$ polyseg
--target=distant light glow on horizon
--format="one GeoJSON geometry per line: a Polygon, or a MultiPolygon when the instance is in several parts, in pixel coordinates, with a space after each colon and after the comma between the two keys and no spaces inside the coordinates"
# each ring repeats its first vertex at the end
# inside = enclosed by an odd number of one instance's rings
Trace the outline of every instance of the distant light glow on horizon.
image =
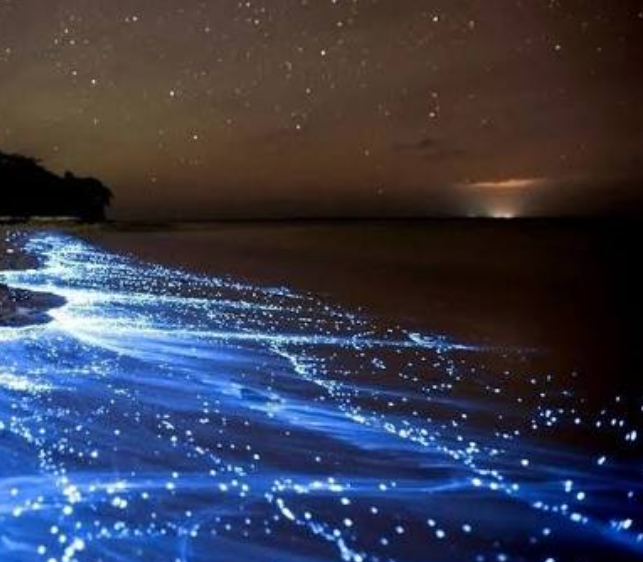
{"type": "Polygon", "coordinates": [[[513,219],[518,217],[515,211],[509,210],[498,209],[491,211],[491,217],[501,219],[513,219]]]}

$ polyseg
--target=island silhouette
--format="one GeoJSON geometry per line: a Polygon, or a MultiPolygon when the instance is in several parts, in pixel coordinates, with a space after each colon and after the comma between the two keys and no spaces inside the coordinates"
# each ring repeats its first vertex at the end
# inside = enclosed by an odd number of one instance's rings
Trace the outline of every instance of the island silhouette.
{"type": "Polygon", "coordinates": [[[88,222],[99,222],[105,220],[105,213],[113,198],[112,192],[99,180],[91,177],[85,178],[78,177],[68,171],[61,177],[43,167],[38,159],[18,154],[10,154],[0,151],[0,217],[6,220],[27,220],[35,217],[58,218],[68,218],[88,222]]]}

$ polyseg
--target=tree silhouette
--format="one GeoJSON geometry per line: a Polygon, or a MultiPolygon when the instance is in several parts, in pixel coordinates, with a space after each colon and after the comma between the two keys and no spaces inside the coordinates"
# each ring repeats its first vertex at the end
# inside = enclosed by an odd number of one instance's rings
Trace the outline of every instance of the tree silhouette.
{"type": "Polygon", "coordinates": [[[0,215],[17,219],[25,219],[36,216],[59,217],[71,217],[90,222],[105,220],[105,211],[113,199],[113,194],[103,183],[94,178],[80,178],[68,171],[61,177],[44,168],[37,159],[17,154],[6,154],[0,150],[0,215]]]}

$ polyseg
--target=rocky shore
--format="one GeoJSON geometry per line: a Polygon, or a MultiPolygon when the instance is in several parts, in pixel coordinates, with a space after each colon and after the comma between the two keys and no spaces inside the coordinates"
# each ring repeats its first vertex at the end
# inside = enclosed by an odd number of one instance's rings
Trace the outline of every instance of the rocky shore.
{"type": "MultiPolygon", "coordinates": [[[[53,308],[63,306],[65,302],[63,298],[54,295],[43,293],[35,293],[27,291],[12,289],[0,283],[0,327],[20,327],[46,323],[51,320],[47,312],[53,308]]],[[[7,238],[5,231],[0,230],[0,270],[23,269],[35,266],[33,262],[21,253],[7,238]]]]}

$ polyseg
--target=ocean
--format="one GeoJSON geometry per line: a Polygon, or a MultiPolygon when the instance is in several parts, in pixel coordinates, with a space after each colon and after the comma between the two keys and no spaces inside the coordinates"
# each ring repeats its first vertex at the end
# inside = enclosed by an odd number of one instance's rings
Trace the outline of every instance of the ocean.
{"type": "Polygon", "coordinates": [[[93,561],[382,561],[637,560],[643,556],[640,348],[641,302],[635,225],[615,222],[543,221],[443,221],[341,221],[159,225],[114,225],[97,228],[8,230],[4,238],[38,267],[0,271],[0,283],[22,291],[52,294],[65,302],[50,310],[48,324],[0,329],[0,561],[40,560],[93,561]]]}

